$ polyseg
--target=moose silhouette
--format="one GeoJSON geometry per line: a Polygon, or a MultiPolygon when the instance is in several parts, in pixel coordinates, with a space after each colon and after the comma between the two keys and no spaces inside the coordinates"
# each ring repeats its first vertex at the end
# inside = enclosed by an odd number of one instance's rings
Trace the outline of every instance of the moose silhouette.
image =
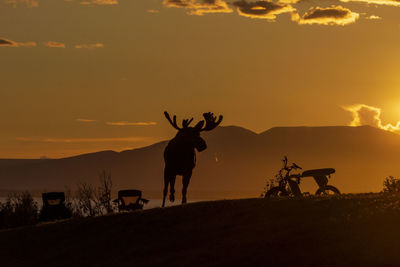
{"type": "Polygon", "coordinates": [[[187,189],[192,175],[192,171],[195,166],[196,160],[195,148],[199,152],[204,151],[207,147],[205,140],[201,138],[200,133],[203,131],[210,131],[217,127],[221,122],[224,116],[220,115],[217,121],[217,118],[213,113],[209,112],[203,114],[204,119],[199,122],[193,127],[188,127],[193,120],[193,118],[189,119],[183,119],[181,129],[177,124],[175,114],[172,120],[168,112],[163,112],[169,122],[178,132],[176,136],[170,141],[164,151],[164,159],[165,163],[164,174],[164,186],[162,207],[165,207],[165,201],[168,191],[168,185],[170,185],[170,200],[172,203],[175,199],[174,195],[175,191],[174,187],[176,178],[176,175],[182,175],[182,182],[183,186],[182,191],[182,203],[186,203],[187,199],[186,198],[187,189]]]}

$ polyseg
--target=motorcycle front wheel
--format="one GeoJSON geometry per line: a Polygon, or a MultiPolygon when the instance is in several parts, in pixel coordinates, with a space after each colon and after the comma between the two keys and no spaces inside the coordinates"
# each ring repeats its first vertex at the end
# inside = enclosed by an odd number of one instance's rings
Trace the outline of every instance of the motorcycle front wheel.
{"type": "Polygon", "coordinates": [[[320,188],[317,190],[315,194],[318,195],[333,195],[340,194],[340,191],[335,187],[330,185],[326,185],[324,189],[320,188]]]}
{"type": "Polygon", "coordinates": [[[288,194],[286,190],[279,187],[274,187],[267,191],[264,197],[264,198],[269,199],[279,198],[281,197],[288,196],[288,194]]]}

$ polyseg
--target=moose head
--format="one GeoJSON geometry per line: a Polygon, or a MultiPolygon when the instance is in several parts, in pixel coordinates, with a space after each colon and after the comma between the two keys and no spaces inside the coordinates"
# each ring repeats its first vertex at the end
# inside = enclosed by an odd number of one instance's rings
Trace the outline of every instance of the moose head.
{"type": "Polygon", "coordinates": [[[182,128],[178,126],[175,114],[172,119],[167,111],[163,113],[169,122],[178,132],[174,138],[170,140],[164,152],[165,169],[164,170],[164,182],[163,201],[162,206],[165,206],[165,200],[168,190],[168,185],[170,185],[170,201],[174,202],[174,187],[176,175],[183,175],[182,203],[186,203],[186,194],[196,159],[195,150],[199,152],[204,151],[207,147],[205,140],[201,138],[200,133],[204,131],[210,131],[217,127],[221,122],[224,116],[220,115],[218,118],[212,114],[214,113],[208,112],[203,114],[204,120],[199,121],[194,127],[190,126],[194,118],[188,119],[183,119],[182,124],[182,128]]]}
{"type": "Polygon", "coordinates": [[[164,114],[167,119],[174,128],[178,130],[178,132],[175,138],[180,140],[184,146],[195,148],[199,153],[207,148],[206,142],[201,138],[200,133],[203,131],[210,131],[217,127],[221,122],[224,116],[220,115],[218,119],[210,112],[202,114],[205,120],[200,121],[193,127],[189,126],[193,120],[193,118],[189,119],[183,119],[182,123],[182,127],[178,127],[176,119],[176,115],[174,115],[172,120],[168,112],[164,112],[164,114]]]}

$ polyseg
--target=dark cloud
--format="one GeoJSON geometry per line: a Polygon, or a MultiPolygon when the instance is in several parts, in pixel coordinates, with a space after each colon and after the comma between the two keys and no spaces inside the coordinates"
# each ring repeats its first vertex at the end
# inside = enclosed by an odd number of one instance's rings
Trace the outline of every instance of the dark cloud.
{"type": "Polygon", "coordinates": [[[33,47],[37,45],[36,42],[17,42],[3,38],[0,38],[0,48],[1,46],[6,47],[33,47]]]}
{"type": "Polygon", "coordinates": [[[232,9],[228,7],[227,3],[222,0],[163,0],[163,4],[168,7],[183,8],[188,10],[188,14],[193,15],[203,15],[207,13],[231,13],[232,9]]]}
{"type": "Polygon", "coordinates": [[[246,0],[237,1],[232,3],[237,9],[239,15],[254,18],[271,20],[275,20],[276,15],[284,13],[296,11],[291,5],[277,2],[278,3],[263,0],[252,2],[247,2],[246,0]]]}
{"type": "Polygon", "coordinates": [[[360,2],[368,4],[382,5],[391,6],[400,6],[400,0],[339,0],[342,2],[360,2]]]}
{"type": "Polygon", "coordinates": [[[306,14],[303,17],[304,20],[309,20],[319,18],[343,18],[347,16],[351,11],[347,9],[327,8],[317,8],[306,14]]]}
{"type": "Polygon", "coordinates": [[[84,0],[80,1],[80,4],[85,5],[119,5],[118,0],[84,0]]]}
{"type": "Polygon", "coordinates": [[[5,39],[0,39],[0,46],[14,46],[17,45],[13,42],[9,40],[5,39]]]}
{"type": "Polygon", "coordinates": [[[296,21],[299,24],[311,24],[334,25],[339,25],[343,26],[348,24],[353,23],[359,18],[359,14],[341,6],[330,6],[332,7],[322,8],[320,7],[312,8],[308,11],[301,17],[297,14],[292,14],[292,20],[296,21]]]}
{"type": "Polygon", "coordinates": [[[185,8],[190,6],[191,5],[191,1],[183,0],[168,0],[164,1],[164,4],[171,7],[180,7],[185,8]]]}

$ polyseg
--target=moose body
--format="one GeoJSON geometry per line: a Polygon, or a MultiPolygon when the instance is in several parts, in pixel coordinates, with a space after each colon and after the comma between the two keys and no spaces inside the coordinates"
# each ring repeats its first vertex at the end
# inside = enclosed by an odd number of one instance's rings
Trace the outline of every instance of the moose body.
{"type": "Polygon", "coordinates": [[[204,113],[203,116],[206,119],[199,122],[193,127],[188,126],[192,122],[193,118],[189,120],[183,120],[181,129],[176,122],[176,116],[174,116],[172,121],[167,111],[164,113],[167,119],[178,132],[176,136],[170,141],[165,149],[164,154],[165,167],[164,172],[164,186],[162,207],[165,207],[165,201],[168,191],[168,184],[170,187],[170,200],[172,203],[175,199],[174,195],[175,191],[174,187],[177,174],[182,176],[182,203],[186,203],[187,199],[186,198],[187,188],[189,184],[193,169],[196,163],[196,154],[195,149],[199,152],[204,151],[207,147],[206,142],[200,137],[200,132],[205,131],[210,131],[219,125],[223,117],[219,116],[218,122],[212,113],[204,113]]]}

